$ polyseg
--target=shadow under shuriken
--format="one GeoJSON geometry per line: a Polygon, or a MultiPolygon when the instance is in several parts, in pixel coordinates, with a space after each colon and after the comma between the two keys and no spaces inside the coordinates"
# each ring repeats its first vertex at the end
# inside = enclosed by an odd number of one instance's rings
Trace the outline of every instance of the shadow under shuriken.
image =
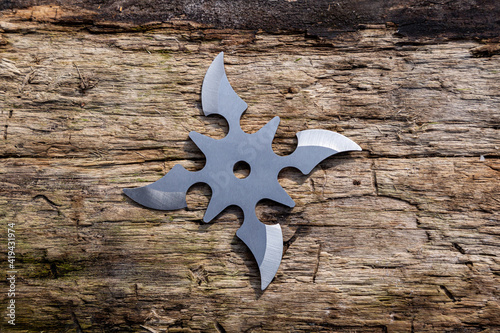
{"type": "Polygon", "coordinates": [[[259,299],[267,289],[265,290],[261,290],[260,281],[260,275],[259,268],[255,259],[250,251],[246,245],[234,234],[233,238],[231,241],[231,248],[233,252],[241,258],[247,267],[248,271],[245,275],[249,276],[248,280],[250,285],[254,291],[255,297],[257,299],[259,299]]]}
{"type": "MultiPolygon", "coordinates": [[[[256,299],[259,299],[269,288],[274,283],[272,282],[265,290],[261,290],[261,280],[259,267],[253,255],[247,246],[234,234],[231,243],[232,252],[239,256],[247,266],[249,279],[248,280],[250,285],[254,291],[256,299]]],[[[263,200],[259,202],[257,209],[257,215],[263,224],[274,224],[279,223],[282,225],[286,224],[288,217],[291,213],[291,208],[281,205],[269,200],[263,200]]],[[[219,216],[214,219],[211,223],[217,223],[218,220],[224,219],[224,215],[233,213],[242,225],[244,217],[243,212],[238,206],[230,206],[223,211],[219,216]]]]}
{"type": "Polygon", "coordinates": [[[185,139],[182,145],[182,149],[185,154],[180,158],[188,163],[180,163],[189,171],[198,171],[204,169],[206,162],[206,156],[189,137],[189,132],[194,131],[217,140],[221,139],[227,135],[229,131],[229,126],[225,118],[216,114],[205,116],[201,113],[200,115],[194,116],[202,125],[203,129],[198,131],[196,127],[188,128],[191,126],[182,125],[186,130],[182,138],[179,138],[179,140],[185,139]]]}
{"type": "MultiPolygon", "coordinates": [[[[253,255],[247,246],[234,233],[230,243],[232,253],[237,254],[245,264],[248,270],[246,274],[250,285],[254,291],[255,298],[258,299],[270,288],[276,278],[280,275],[279,271],[273,280],[266,290],[261,290],[261,286],[260,271],[257,263],[253,255]]],[[[269,225],[279,223],[282,227],[287,225],[292,208],[276,203],[270,200],[264,199],[259,202],[256,208],[256,212],[259,219],[262,223],[269,225]]],[[[221,213],[210,222],[206,224],[201,218],[197,223],[199,224],[198,229],[199,232],[207,232],[214,224],[219,223],[238,222],[238,228],[243,223],[244,217],[242,209],[238,206],[232,205],[223,210],[221,213]]],[[[202,209],[203,204],[197,204],[194,208],[193,206],[194,196],[198,196],[207,197],[206,202],[209,201],[211,194],[210,187],[203,183],[196,183],[189,188],[187,198],[188,206],[183,210],[190,211],[194,211],[202,209]]],[[[295,241],[299,230],[296,230],[291,238],[283,241],[284,247],[283,256],[291,244],[295,241]]],[[[150,209],[139,204],[122,193],[128,202],[134,206],[143,208],[150,209]]],[[[153,210],[162,213],[166,216],[176,210],[171,211],[153,210]]]]}
{"type": "MultiPolygon", "coordinates": [[[[248,268],[249,284],[253,288],[256,299],[259,299],[265,291],[261,290],[261,286],[260,271],[257,263],[251,251],[242,240],[237,237],[235,232],[231,241],[231,250],[240,257],[248,268]]],[[[282,227],[287,225],[289,217],[293,208],[291,208],[267,199],[262,199],[255,208],[257,216],[262,223],[270,225],[279,223],[282,227]]],[[[191,186],[186,197],[187,203],[185,210],[190,211],[203,210],[207,205],[211,198],[212,193],[209,185],[202,183],[196,183],[191,186]],[[196,206],[193,206],[193,202],[197,202],[196,206]],[[200,197],[195,201],[195,196],[200,197]]],[[[238,222],[238,228],[243,223],[244,217],[242,209],[234,204],[225,209],[211,221],[206,223],[201,219],[198,221],[199,225],[198,230],[205,233],[214,224],[219,223],[238,222]]],[[[283,241],[284,247],[283,255],[297,237],[297,232],[296,230],[291,238],[283,241]]],[[[292,173],[302,174],[297,169],[293,169],[292,173]]]]}
{"type": "MultiPolygon", "coordinates": [[[[240,257],[248,268],[248,280],[250,285],[254,291],[257,299],[261,297],[264,291],[260,290],[260,277],[259,268],[256,261],[251,252],[241,239],[237,238],[235,231],[230,243],[232,253],[234,253],[240,257]]],[[[243,222],[244,217],[242,209],[234,204],[226,208],[211,221],[206,223],[200,218],[198,230],[201,232],[205,232],[214,225],[218,223],[229,223],[233,222],[238,223],[238,229],[243,222]]]]}
{"type": "MultiPolygon", "coordinates": [[[[259,220],[263,223],[269,225],[279,223],[282,228],[283,236],[283,250],[282,259],[292,244],[300,237],[308,234],[312,230],[306,225],[289,226],[293,208],[288,207],[270,200],[263,199],[256,205],[256,213],[259,220]]],[[[279,270],[270,284],[265,290],[261,290],[261,284],[260,271],[257,263],[253,255],[247,246],[234,234],[230,242],[231,250],[242,259],[248,269],[247,274],[249,283],[254,291],[256,301],[269,289],[272,289],[277,277],[279,278],[282,274],[279,270]]],[[[210,186],[204,183],[195,183],[190,187],[186,196],[187,204],[186,211],[193,211],[204,210],[211,198],[211,191],[210,186]],[[198,196],[197,200],[193,200],[194,196],[198,196]],[[193,202],[198,203],[193,207],[193,202]]],[[[239,221],[239,227],[243,222],[244,218],[242,208],[232,205],[225,209],[209,223],[205,223],[202,219],[199,219],[199,232],[205,232],[215,223],[234,222],[239,221]],[[232,214],[233,218],[228,217],[232,214]]],[[[285,178],[292,179],[296,184],[302,185],[311,175],[304,175],[298,170],[294,168],[285,168],[286,172],[280,173],[279,178],[285,178]]],[[[346,163],[346,159],[341,158],[337,160],[328,162],[325,170],[332,169],[341,164],[346,163]]],[[[137,207],[145,207],[132,200],[122,193],[129,203],[137,207]]],[[[166,216],[173,211],[160,211],[166,216]]]]}
{"type": "MultiPolygon", "coordinates": [[[[266,290],[262,291],[260,287],[260,274],[258,265],[250,250],[235,234],[231,242],[231,246],[234,252],[240,256],[248,267],[250,277],[249,282],[254,290],[257,300],[261,297],[266,290]]],[[[256,207],[257,216],[262,223],[267,224],[274,224],[278,223],[282,226],[287,225],[289,217],[293,208],[287,207],[269,200],[261,200],[256,207]]],[[[192,185],[187,192],[186,199],[188,203],[187,211],[193,211],[205,209],[211,196],[211,191],[209,186],[203,183],[197,183],[192,185]],[[208,198],[205,200],[192,200],[197,203],[195,207],[191,207],[189,196],[193,195],[193,191],[195,195],[208,198]]],[[[185,161],[190,161],[191,165],[185,165],[185,168],[190,171],[199,171],[205,166],[206,160],[205,156],[189,137],[186,136],[183,147],[184,152],[187,154],[185,161]]],[[[201,111],[201,107],[198,106],[200,113],[200,119],[203,119],[204,127],[209,129],[210,133],[204,135],[219,139],[227,135],[229,128],[226,120],[222,117],[218,115],[213,115],[209,117],[205,117],[201,111]]],[[[310,178],[310,174],[305,175],[295,168],[291,167],[287,167],[279,171],[278,180],[287,179],[292,180],[297,185],[302,185],[310,178]]],[[[238,206],[231,206],[227,208],[209,223],[204,223],[201,218],[199,221],[199,231],[205,231],[213,224],[221,221],[221,217],[229,212],[233,213],[237,212],[237,219],[240,220],[240,226],[243,221],[243,212],[238,206]]],[[[290,246],[297,238],[301,234],[308,231],[310,227],[304,226],[298,226],[291,237],[283,241],[283,256],[290,246]]],[[[281,156],[290,154],[297,148],[297,139],[295,135],[293,138],[289,138],[285,144],[281,156]]],[[[331,161],[326,169],[320,168],[325,171],[342,163],[342,158],[332,164],[331,161]]],[[[273,151],[279,150],[275,135],[273,142],[273,151]]],[[[133,202],[135,206],[143,207],[132,200],[127,198],[129,202],[133,202]]]]}

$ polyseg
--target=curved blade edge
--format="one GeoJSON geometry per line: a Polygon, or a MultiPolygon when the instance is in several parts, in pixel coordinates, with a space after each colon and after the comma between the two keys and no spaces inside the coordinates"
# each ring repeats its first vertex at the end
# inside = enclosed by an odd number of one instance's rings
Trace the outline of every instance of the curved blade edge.
{"type": "Polygon", "coordinates": [[[149,185],[144,187],[134,188],[126,188],[122,191],[130,198],[136,202],[146,207],[159,210],[172,210],[184,208],[187,206],[186,199],[185,200],[186,193],[182,192],[165,192],[156,190],[149,187],[149,185]]]}
{"type": "Polygon", "coordinates": [[[296,150],[292,154],[283,157],[283,167],[294,167],[299,169],[304,174],[310,173],[314,167],[329,156],[342,152],[349,151],[361,151],[362,149],[353,141],[338,133],[326,130],[314,129],[316,130],[306,130],[297,133],[298,143],[296,150]]]}
{"type": "Polygon", "coordinates": [[[298,143],[297,147],[316,146],[333,149],[337,153],[347,151],[360,151],[362,150],[360,146],[350,139],[338,133],[326,130],[318,129],[314,129],[312,130],[307,130],[299,132],[296,135],[298,139],[298,143]]]}
{"type": "Polygon", "coordinates": [[[266,225],[259,221],[254,215],[253,217],[245,219],[242,225],[236,234],[247,246],[251,251],[258,264],[261,278],[261,288],[262,290],[266,289],[273,279],[280,265],[283,251],[283,244],[281,228],[279,224],[273,225],[266,225]]]}
{"type": "Polygon", "coordinates": [[[155,182],[145,186],[136,188],[126,188],[122,190],[127,196],[136,202],[146,207],[161,210],[172,210],[184,208],[187,206],[186,199],[187,190],[195,183],[199,173],[187,171],[182,165],[177,164],[164,176],[155,182]]]}
{"type": "Polygon", "coordinates": [[[233,89],[227,78],[224,67],[223,52],[221,52],[213,61],[206,73],[203,81],[201,95],[203,112],[205,116],[212,114],[217,114],[221,115],[232,125],[237,125],[242,114],[246,110],[248,106],[237,94],[233,89]]]}

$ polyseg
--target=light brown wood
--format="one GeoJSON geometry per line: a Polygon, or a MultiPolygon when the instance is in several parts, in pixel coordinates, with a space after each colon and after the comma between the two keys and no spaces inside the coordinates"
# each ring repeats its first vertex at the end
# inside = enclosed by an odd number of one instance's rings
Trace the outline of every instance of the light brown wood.
{"type": "MultiPolygon", "coordinates": [[[[500,117],[499,56],[474,57],[475,41],[411,42],[397,36],[393,27],[377,26],[340,36],[335,40],[309,39],[301,35],[211,29],[192,23],[168,23],[143,31],[117,33],[119,26],[100,26],[92,33],[75,27],[23,21],[14,15],[0,18],[2,33],[0,72],[1,87],[0,194],[2,227],[16,222],[18,282],[16,329],[28,332],[38,331],[251,332],[311,331],[362,332],[496,332],[500,327],[499,131],[500,117]],[[280,182],[297,204],[292,210],[268,202],[257,206],[257,214],[266,223],[281,223],[286,249],[276,278],[265,292],[261,292],[257,266],[245,245],[235,235],[243,214],[237,209],[229,209],[209,225],[201,222],[210,194],[208,187],[197,186],[188,193],[188,209],[162,213],[140,207],[124,196],[121,189],[156,181],[178,163],[191,170],[202,168],[204,156],[187,137],[192,130],[221,139],[228,125],[221,118],[201,116],[200,86],[208,66],[219,51],[224,51],[228,78],[237,93],[250,105],[241,122],[243,130],[254,132],[276,115],[282,118],[273,146],[278,155],[293,152],[296,132],[314,127],[336,131],[358,142],[364,151],[330,157],[306,177],[293,169],[281,172],[280,182]]],[[[2,230],[2,249],[7,242],[2,230]]]]}

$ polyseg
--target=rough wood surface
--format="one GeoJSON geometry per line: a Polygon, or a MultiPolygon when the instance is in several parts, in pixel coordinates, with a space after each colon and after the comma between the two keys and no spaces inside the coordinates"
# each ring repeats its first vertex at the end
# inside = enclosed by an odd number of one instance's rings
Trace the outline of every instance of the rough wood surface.
{"type": "MultiPolygon", "coordinates": [[[[0,68],[0,219],[3,225],[16,222],[18,282],[16,330],[27,332],[201,332],[296,332],[494,332],[500,330],[500,229],[498,208],[500,204],[500,112],[499,57],[476,41],[414,42],[397,35],[393,26],[380,25],[340,35],[334,40],[305,38],[303,34],[269,34],[244,30],[221,30],[187,22],[160,23],[134,32],[117,25],[77,27],[50,24],[49,15],[56,7],[39,7],[25,12],[5,13],[1,19],[0,68]],[[207,187],[197,186],[188,193],[188,209],[166,212],[144,209],[122,195],[122,189],[155,181],[178,163],[191,170],[202,168],[204,158],[187,136],[192,130],[221,139],[228,125],[220,118],[201,116],[200,86],[207,67],[219,51],[226,51],[226,68],[230,82],[249,107],[242,119],[243,130],[254,132],[277,114],[282,120],[273,146],[278,155],[293,152],[296,131],[315,128],[334,130],[356,141],[364,151],[328,158],[307,177],[292,169],[281,172],[280,182],[297,204],[293,210],[266,202],[256,207],[259,218],[267,223],[281,223],[286,247],[278,274],[266,291],[261,293],[257,267],[245,245],[235,235],[242,217],[239,209],[229,209],[210,224],[200,222],[211,193],[207,187]]],[[[1,249],[6,249],[5,230],[1,230],[1,249]]],[[[0,300],[5,304],[4,280],[0,300]]],[[[2,321],[4,331],[14,331],[2,321]]],[[[495,51],[496,43],[485,45],[495,51]]]]}

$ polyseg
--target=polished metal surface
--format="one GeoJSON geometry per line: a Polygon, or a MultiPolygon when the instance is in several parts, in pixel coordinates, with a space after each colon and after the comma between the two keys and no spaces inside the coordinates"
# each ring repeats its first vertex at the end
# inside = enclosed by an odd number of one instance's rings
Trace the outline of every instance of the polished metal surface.
{"type": "Polygon", "coordinates": [[[249,247],[258,264],[261,277],[261,288],[265,289],[273,279],[281,262],[283,247],[282,233],[279,224],[266,225],[259,221],[255,212],[256,204],[263,199],[269,199],[293,208],[295,203],[278,183],[278,174],[284,167],[295,167],[306,175],[322,160],[336,153],[345,151],[362,150],[357,144],[340,134],[324,130],[307,130],[297,133],[298,145],[295,151],[287,156],[278,156],[273,152],[271,144],[280,121],[276,116],[255,134],[245,133],[240,126],[240,117],[247,108],[247,104],[234,92],[225,74],[222,52],[215,59],[209,68],[204,79],[202,89],[202,107],[205,115],[218,114],[224,117],[229,123],[229,131],[226,137],[218,140],[190,131],[189,136],[206,156],[206,165],[202,170],[194,172],[187,171],[181,165],[176,165],[163,178],[147,186],[131,189],[124,189],[125,194],[135,201],[146,207],[163,210],[172,210],[186,207],[186,191],[195,183],[206,183],[211,187],[212,196],[204,216],[204,222],[209,222],[230,205],[240,206],[244,214],[244,220],[236,235],[249,247]],[[242,161],[247,162],[251,169],[249,175],[243,179],[237,178],[233,172],[234,165],[242,161]]]}

